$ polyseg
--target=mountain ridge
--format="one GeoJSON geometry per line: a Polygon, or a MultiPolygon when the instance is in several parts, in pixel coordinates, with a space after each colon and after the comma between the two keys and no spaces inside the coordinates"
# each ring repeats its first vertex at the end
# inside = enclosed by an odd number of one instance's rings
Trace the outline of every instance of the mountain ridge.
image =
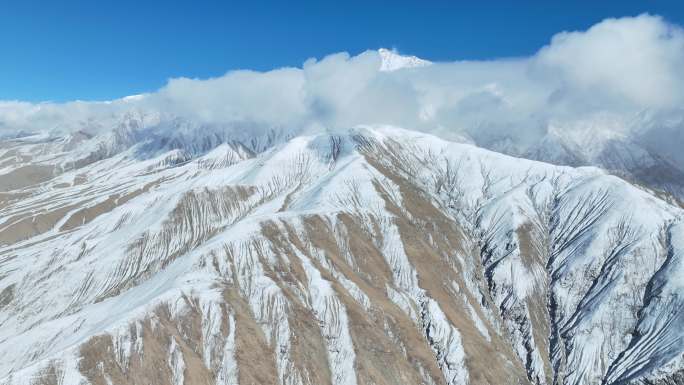
{"type": "Polygon", "coordinates": [[[121,132],[99,137],[3,142],[0,159],[13,159],[13,172],[34,162],[63,171],[41,176],[34,184],[6,189],[0,197],[0,308],[0,355],[10,358],[0,364],[0,384],[156,383],[384,383],[485,384],[678,383],[683,365],[681,256],[681,209],[659,198],[658,194],[592,167],[572,168],[506,156],[467,144],[452,143],[427,134],[385,126],[362,126],[332,134],[265,133],[261,136],[232,136],[234,131],[203,131],[207,136],[181,136],[177,142],[146,136],[124,124],[121,132]],[[62,145],[75,140],[94,144],[85,151],[62,145]],[[30,160],[21,158],[39,148],[43,155],[30,160]]]}

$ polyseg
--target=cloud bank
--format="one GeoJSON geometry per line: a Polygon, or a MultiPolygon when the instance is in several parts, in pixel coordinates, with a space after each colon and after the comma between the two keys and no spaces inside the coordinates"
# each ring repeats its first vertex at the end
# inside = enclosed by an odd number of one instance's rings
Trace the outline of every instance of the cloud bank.
{"type": "Polygon", "coordinates": [[[225,124],[284,128],[300,131],[333,130],[364,124],[390,124],[433,133],[447,137],[466,136],[483,145],[508,138],[522,148],[540,139],[554,125],[571,130],[583,121],[611,120],[611,129],[628,129],[632,119],[644,111],[672,111],[684,106],[684,29],[657,16],[645,15],[605,20],[584,31],[558,33],[534,55],[528,57],[482,61],[447,62],[383,72],[383,59],[378,51],[368,51],[356,56],[340,53],[328,56],[320,60],[310,59],[299,68],[284,68],[267,72],[231,71],[220,77],[208,79],[175,78],[157,92],[107,102],[31,103],[12,101],[0,102],[0,135],[12,135],[20,132],[84,130],[94,132],[110,129],[120,116],[129,111],[153,112],[167,117],[183,117],[204,124],[220,125],[225,124]]]}

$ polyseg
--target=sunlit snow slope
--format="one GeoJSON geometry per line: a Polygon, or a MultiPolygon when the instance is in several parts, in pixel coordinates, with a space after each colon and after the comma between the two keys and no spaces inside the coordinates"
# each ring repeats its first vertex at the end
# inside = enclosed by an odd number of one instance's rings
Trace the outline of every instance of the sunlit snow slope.
{"type": "Polygon", "coordinates": [[[681,384],[684,379],[684,229],[680,221],[683,211],[665,197],[594,168],[569,168],[509,157],[468,145],[451,143],[427,135],[390,127],[358,127],[344,132],[303,136],[275,131],[238,135],[231,131],[195,128],[179,121],[172,137],[154,134],[133,117],[108,134],[96,137],[78,133],[62,139],[39,135],[0,142],[0,384],[598,384],[681,384]]]}

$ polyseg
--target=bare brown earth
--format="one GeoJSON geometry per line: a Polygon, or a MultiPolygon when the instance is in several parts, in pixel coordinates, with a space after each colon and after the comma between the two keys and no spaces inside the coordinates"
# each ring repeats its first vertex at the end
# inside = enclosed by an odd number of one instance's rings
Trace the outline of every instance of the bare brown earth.
{"type": "Polygon", "coordinates": [[[24,188],[50,180],[54,174],[54,166],[32,165],[27,165],[15,169],[6,174],[0,175],[0,191],[9,191],[24,188]]]}
{"type": "Polygon", "coordinates": [[[460,331],[463,336],[469,372],[473,384],[490,384],[523,383],[527,381],[523,367],[508,343],[491,330],[492,342],[485,341],[481,334],[476,330],[463,305],[454,301],[454,297],[448,288],[448,282],[457,281],[460,287],[466,287],[462,277],[457,272],[461,269],[457,261],[453,260],[453,255],[469,253],[464,249],[463,232],[454,221],[446,217],[426,199],[422,197],[420,191],[409,182],[376,160],[369,156],[370,163],[401,188],[403,207],[393,206],[391,201],[386,198],[387,208],[397,216],[397,224],[400,230],[405,250],[411,261],[418,271],[421,286],[427,290],[431,297],[436,299],[453,325],[460,331]],[[408,217],[402,213],[402,209],[410,213],[408,217]]]}
{"type": "Polygon", "coordinates": [[[6,227],[0,227],[0,244],[12,244],[45,232],[51,229],[69,212],[77,207],[77,205],[72,205],[46,211],[32,215],[28,213],[10,218],[6,227]]]}

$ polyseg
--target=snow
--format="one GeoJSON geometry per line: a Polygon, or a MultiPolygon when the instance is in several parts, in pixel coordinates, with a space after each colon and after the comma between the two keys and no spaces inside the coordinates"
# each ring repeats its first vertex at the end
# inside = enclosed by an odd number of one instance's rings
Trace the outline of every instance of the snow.
{"type": "Polygon", "coordinates": [[[321,332],[326,344],[333,385],[356,385],[356,378],[354,367],[355,353],[349,329],[349,323],[345,307],[337,297],[330,283],[323,279],[320,272],[304,254],[298,253],[298,257],[301,261],[307,276],[310,296],[310,305],[316,317],[321,323],[321,332]]]}
{"type": "Polygon", "coordinates": [[[168,363],[171,368],[172,372],[172,377],[173,385],[184,385],[184,378],[185,364],[182,352],[179,347],[174,336],[173,338],[172,336],[169,351],[169,361],[168,363]]]}
{"type": "MultiPolygon", "coordinates": [[[[382,145],[398,143],[416,174],[410,176],[428,200],[464,228],[466,248],[482,252],[452,256],[463,266],[463,285],[451,284],[455,299],[482,340],[507,339],[520,358],[527,371],[543,379],[547,374],[544,358],[556,363],[535,339],[542,331],[531,304],[553,299],[555,310],[537,318],[548,321],[550,332],[560,341],[551,354],[558,354],[577,370],[567,374],[566,383],[664,377],[680,367],[684,345],[682,301],[684,279],[682,210],[651,193],[599,169],[562,167],[517,158],[391,126],[359,126],[341,134],[341,152],[332,157],[330,136],[321,134],[259,142],[259,151],[218,139],[205,149],[200,140],[189,144],[186,152],[159,147],[141,158],[139,143],[117,152],[113,141],[101,159],[59,175],[54,181],[27,189],[29,196],[0,208],[0,231],[20,215],[30,217],[69,206],[67,213],[43,232],[13,245],[0,245],[0,293],[11,286],[14,296],[0,314],[0,357],[0,383],[23,383],[60,357],[64,384],[84,382],[78,371],[78,347],[95,335],[111,334],[119,366],[128,368],[132,353],[143,351],[142,324],[160,304],[168,307],[176,320],[190,313],[184,298],[194,298],[201,314],[202,359],[222,383],[238,383],[235,309],[226,304],[220,287],[234,284],[275,352],[279,382],[299,382],[307,375],[296,367],[291,352],[293,330],[289,320],[292,304],[271,272],[279,267],[280,258],[262,232],[264,222],[288,223],[305,239],[302,217],[315,214],[328,221],[346,262],[353,270],[357,267],[336,214],[343,212],[362,218],[369,234],[381,233],[373,240],[390,268],[391,282],[383,285],[386,297],[411,319],[430,347],[447,383],[468,383],[470,376],[465,347],[469,336],[453,324],[440,303],[423,287],[385,198],[401,210],[407,203],[398,184],[373,166],[355,144],[353,135],[362,135],[382,145]],[[68,232],[61,229],[67,218],[84,207],[94,207],[114,194],[125,196],[149,184],[152,188],[68,232]],[[627,220],[636,238],[613,259],[608,259],[616,227],[627,220]],[[606,209],[593,220],[576,205],[605,191],[606,209]],[[448,168],[454,166],[457,191],[435,190],[435,182],[448,168]],[[664,225],[669,225],[667,255],[648,258],[664,225]],[[550,254],[532,257],[526,234],[535,242],[551,241],[539,249],[550,254]],[[586,229],[564,247],[559,246],[575,228],[586,224],[586,229]],[[633,291],[643,291],[645,302],[625,303],[633,291]],[[55,181],[67,181],[68,187],[54,188],[55,181]]],[[[321,251],[310,246],[295,253],[305,270],[307,285],[292,290],[317,315],[334,384],[353,384],[357,381],[355,348],[347,308],[337,290],[342,290],[368,314],[378,306],[351,277],[338,270],[321,251]]],[[[66,150],[55,143],[39,160],[65,165],[99,149],[102,138],[90,138],[80,150],[66,150]]],[[[166,359],[176,385],[184,383],[186,366],[181,341],[171,338],[166,359]]],[[[387,51],[392,70],[416,64],[387,51]]],[[[46,138],[30,138],[21,151],[29,151],[46,138]]]]}
{"type": "Polygon", "coordinates": [[[395,50],[389,50],[381,47],[378,52],[382,60],[380,70],[383,71],[394,71],[406,68],[410,68],[427,66],[433,63],[426,60],[413,56],[406,56],[398,54],[395,50]]]}
{"type": "Polygon", "coordinates": [[[431,342],[441,368],[444,373],[447,384],[452,385],[469,383],[468,371],[465,364],[466,356],[463,347],[461,336],[459,332],[449,321],[437,302],[431,299],[427,299],[426,304],[423,309],[430,321],[425,321],[427,329],[427,337],[431,342]]]}

